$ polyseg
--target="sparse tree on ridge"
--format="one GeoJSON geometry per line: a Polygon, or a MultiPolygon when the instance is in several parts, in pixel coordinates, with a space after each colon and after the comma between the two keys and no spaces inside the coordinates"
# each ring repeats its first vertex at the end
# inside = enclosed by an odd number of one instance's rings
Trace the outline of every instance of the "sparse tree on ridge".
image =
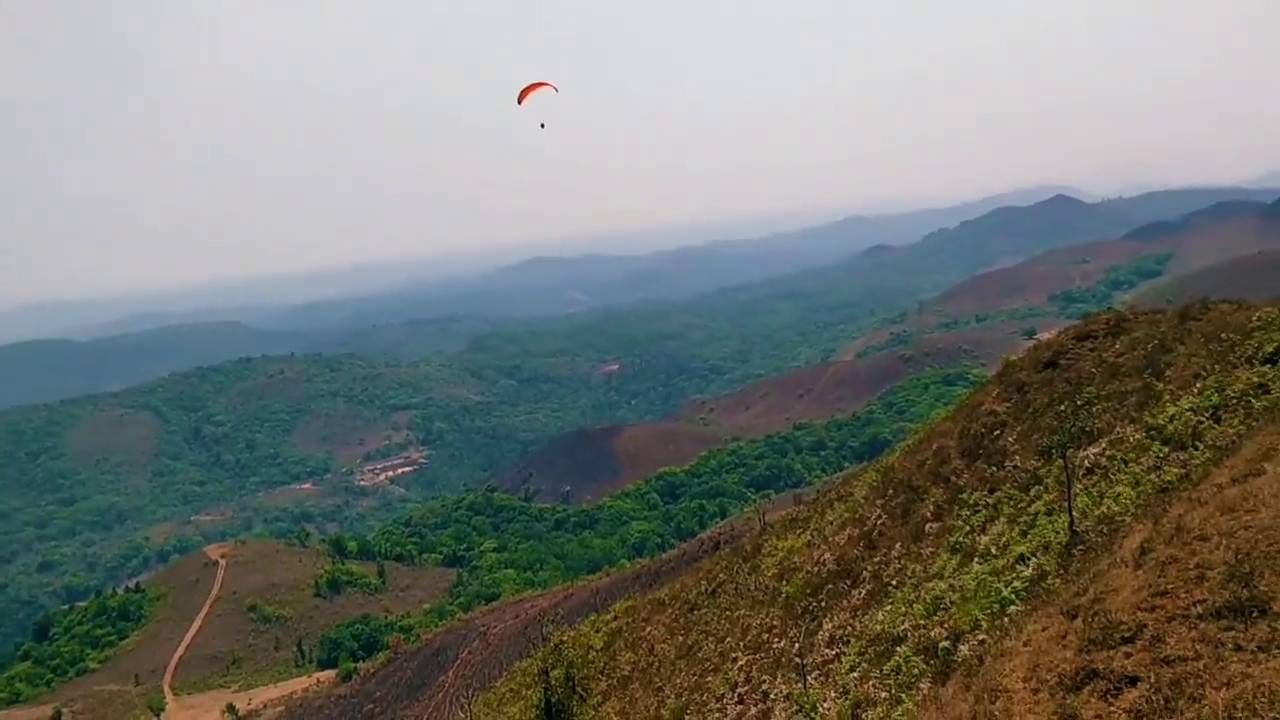
{"type": "Polygon", "coordinates": [[[1052,411],[1046,419],[1049,426],[1049,434],[1041,448],[1041,456],[1060,465],[1064,482],[1069,542],[1075,543],[1079,536],[1075,513],[1075,495],[1080,472],[1080,453],[1096,440],[1098,432],[1098,399],[1092,387],[1084,387],[1079,392],[1052,411]]]}

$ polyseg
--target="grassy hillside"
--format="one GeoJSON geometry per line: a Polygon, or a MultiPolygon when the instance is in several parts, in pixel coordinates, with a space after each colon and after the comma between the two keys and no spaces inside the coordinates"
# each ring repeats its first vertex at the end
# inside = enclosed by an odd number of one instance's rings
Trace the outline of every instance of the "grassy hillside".
{"type": "Polygon", "coordinates": [[[1150,219],[1147,205],[1194,207],[1234,191],[1180,191],[1091,205],[1060,196],[1025,208],[1003,208],[900,249],[865,254],[840,265],[721,291],[681,304],[602,311],[482,334],[455,355],[409,363],[317,356],[246,359],[176,375],[120,393],[0,412],[0,535],[0,572],[13,579],[0,590],[0,646],[19,637],[38,612],[63,602],[78,600],[105,583],[118,582],[207,541],[245,532],[287,532],[298,524],[359,526],[414,495],[456,490],[497,476],[548,437],[576,428],[658,418],[672,414],[692,397],[731,391],[752,380],[820,362],[886,315],[992,265],[1057,247],[1122,233],[1150,219]],[[428,449],[427,468],[402,481],[410,495],[353,486],[336,455],[369,435],[428,449]],[[322,487],[323,502],[276,502],[289,485],[322,487]],[[298,439],[301,427],[330,426],[328,455],[298,439]],[[620,371],[602,376],[599,369],[616,361],[620,371]]]}
{"type": "Polygon", "coordinates": [[[726,717],[759,713],[807,717],[895,717],[911,713],[923,692],[982,662],[1024,607],[1061,582],[1082,554],[1109,545],[1116,533],[1168,492],[1193,484],[1280,411],[1280,310],[1231,305],[1199,306],[1170,313],[1107,313],[1066,330],[1010,362],[961,406],[885,459],[836,480],[818,496],[743,544],[729,549],[667,588],[636,598],[557,638],[478,704],[475,717],[526,719],[543,699],[579,706],[575,717],[726,717]],[[1062,487],[1067,473],[1075,482],[1076,535],[1069,534],[1062,487]]]}
{"type": "Polygon", "coordinates": [[[1270,718],[1280,714],[1280,666],[1273,651],[1280,624],[1275,591],[1280,574],[1280,425],[1273,424],[1250,439],[1204,481],[1131,525],[1114,543],[1088,558],[1057,588],[1032,604],[976,671],[957,673],[948,683],[922,700],[922,718],[1012,717],[1142,718],[1211,717],[1239,719],[1270,718]]]}

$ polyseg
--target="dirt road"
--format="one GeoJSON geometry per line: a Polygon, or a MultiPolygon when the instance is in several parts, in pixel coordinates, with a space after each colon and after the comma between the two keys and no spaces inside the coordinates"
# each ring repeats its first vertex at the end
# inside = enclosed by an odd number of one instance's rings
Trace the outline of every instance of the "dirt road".
{"type": "Polygon", "coordinates": [[[55,707],[52,703],[47,705],[18,707],[6,710],[0,710],[0,720],[48,720],[52,713],[55,707]]]}
{"type": "MultiPolygon", "coordinates": [[[[227,569],[231,543],[207,546],[203,553],[217,563],[217,570],[210,590],[201,608],[193,618],[184,636],[170,657],[163,675],[162,688],[166,700],[165,720],[222,720],[222,709],[232,702],[243,711],[262,708],[299,692],[327,684],[336,677],[335,671],[324,671],[252,689],[240,690],[219,689],[195,694],[178,696],[173,692],[173,681],[184,655],[199,633],[222,588],[227,569]]],[[[137,688],[114,685],[96,685],[86,690],[86,696],[74,698],[62,704],[70,720],[85,714],[91,717],[101,717],[116,711],[103,708],[100,697],[89,698],[91,694],[100,691],[118,690],[125,693],[137,692],[137,688]]],[[[43,704],[0,710],[0,720],[47,720],[56,705],[47,702],[43,704]]]]}
{"type": "Polygon", "coordinates": [[[243,712],[259,710],[274,702],[309,689],[315,689],[336,679],[336,671],[327,670],[273,684],[244,691],[216,690],[189,695],[178,696],[171,707],[166,712],[166,720],[223,720],[222,711],[228,703],[233,703],[243,712]]]}
{"type": "MultiPolygon", "coordinates": [[[[229,549],[228,544],[217,544],[205,548],[205,553],[218,564],[216,576],[207,599],[171,658],[164,673],[162,685],[167,707],[174,707],[176,699],[172,689],[172,682],[181,658],[199,631],[221,588],[226,570],[226,554],[229,549]]],[[[166,712],[166,718],[178,717],[172,712],[166,712]]]]}

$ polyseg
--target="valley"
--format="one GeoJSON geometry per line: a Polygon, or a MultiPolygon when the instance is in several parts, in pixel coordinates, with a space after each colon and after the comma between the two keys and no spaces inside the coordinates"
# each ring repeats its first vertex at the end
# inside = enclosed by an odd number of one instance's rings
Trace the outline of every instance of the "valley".
{"type": "MultiPolygon", "coordinates": [[[[1233,263],[1253,262],[1265,278],[1267,253],[1280,244],[1273,206],[1238,201],[1106,239],[1071,243],[970,276],[917,301],[879,299],[874,284],[860,284],[844,301],[845,323],[794,326],[798,310],[829,306],[850,278],[873,278],[886,262],[911,268],[913,247],[870,254],[835,275],[834,270],[714,293],[692,304],[681,331],[718,339],[692,356],[655,329],[671,324],[673,309],[645,308],[578,317],[477,336],[450,358],[400,362],[320,355],[236,360],[114,395],[8,412],[0,426],[31,465],[64,474],[51,487],[75,494],[93,488],[71,478],[110,477],[145,489],[164,476],[204,478],[202,492],[145,490],[146,505],[102,517],[130,517],[94,546],[97,553],[117,547],[125,578],[152,567],[159,552],[180,556],[213,541],[256,533],[298,544],[310,537],[344,538],[353,550],[298,564],[302,574],[280,579],[297,587],[347,576],[350,563],[402,563],[403,572],[453,572],[427,596],[406,586],[404,605],[351,605],[363,592],[337,588],[337,613],[293,609],[317,620],[307,636],[376,632],[373,654],[335,655],[359,674],[354,699],[383,672],[373,660],[427,632],[422,663],[443,674],[437,690],[417,689],[394,701],[409,709],[437,695],[450,709],[473,700],[538,647],[529,639],[536,608],[569,608],[574,623],[680,579],[710,556],[704,532],[728,520],[737,544],[750,542],[750,498],[795,490],[874,459],[950,403],[984,373],[997,372],[1014,356],[1058,341],[1083,317],[1135,298],[1216,296],[1233,263]],[[482,685],[460,691],[449,678],[465,671],[429,653],[462,652],[493,668],[482,685]],[[66,443],[25,445],[34,420],[66,443]],[[469,515],[498,523],[464,538],[456,530],[469,515]],[[736,353],[750,362],[698,380],[736,353]],[[763,354],[746,348],[773,333],[784,336],[763,354]],[[737,322],[741,337],[715,336],[715,323],[737,322]],[[663,552],[682,559],[674,565],[644,561],[663,552]],[[792,453],[791,465],[769,465],[777,452],[792,453]],[[489,491],[466,490],[486,476],[495,482],[489,491]],[[787,296],[787,314],[762,311],[787,296]],[[588,533],[550,539],[567,525],[588,533]],[[189,508],[178,522],[170,508],[189,508]],[[369,611],[367,624],[350,623],[369,611]]],[[[223,630],[193,636],[189,658],[173,669],[173,709],[220,692],[225,704],[299,687],[291,677],[336,670],[295,663],[278,634],[268,647],[252,622],[221,617],[215,604],[209,618],[223,630]]],[[[64,686],[55,697],[83,699],[118,684],[101,680],[116,662],[136,663],[127,649],[105,666],[64,686]]],[[[1008,258],[995,233],[961,225],[943,257],[969,241],[968,252],[1008,258]]],[[[1044,207],[1048,218],[1075,206],[1056,199],[1044,207]]],[[[133,690],[120,696],[140,708],[145,697],[133,690]]]]}

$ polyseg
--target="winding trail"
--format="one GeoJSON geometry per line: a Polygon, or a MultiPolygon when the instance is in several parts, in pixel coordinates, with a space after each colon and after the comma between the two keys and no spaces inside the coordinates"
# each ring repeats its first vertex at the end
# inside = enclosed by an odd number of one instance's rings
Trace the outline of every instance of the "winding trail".
{"type": "MultiPolygon", "coordinates": [[[[204,547],[204,554],[218,564],[213,584],[203,605],[192,621],[183,638],[170,658],[163,675],[162,686],[166,706],[164,716],[168,720],[219,720],[226,703],[231,702],[246,710],[263,708],[304,691],[316,689],[335,680],[336,672],[332,670],[321,671],[271,684],[246,690],[218,689],[177,697],[173,690],[173,681],[180,663],[191,644],[197,636],[221,590],[228,563],[227,557],[232,547],[232,543],[221,543],[204,547]]],[[[0,720],[47,720],[56,705],[51,703],[0,710],[0,720]]],[[[137,691],[136,687],[120,685],[97,685],[92,690],[106,690],[137,691]]],[[[63,703],[70,717],[76,717],[79,712],[75,705],[63,703]]]]}
{"type": "Polygon", "coordinates": [[[167,708],[173,708],[176,697],[172,689],[172,682],[178,666],[188,647],[198,633],[221,588],[227,566],[226,555],[230,548],[229,544],[223,543],[208,546],[204,550],[206,555],[217,562],[218,566],[216,575],[209,594],[203,606],[194,619],[186,634],[170,659],[163,677],[162,687],[167,708]]]}

